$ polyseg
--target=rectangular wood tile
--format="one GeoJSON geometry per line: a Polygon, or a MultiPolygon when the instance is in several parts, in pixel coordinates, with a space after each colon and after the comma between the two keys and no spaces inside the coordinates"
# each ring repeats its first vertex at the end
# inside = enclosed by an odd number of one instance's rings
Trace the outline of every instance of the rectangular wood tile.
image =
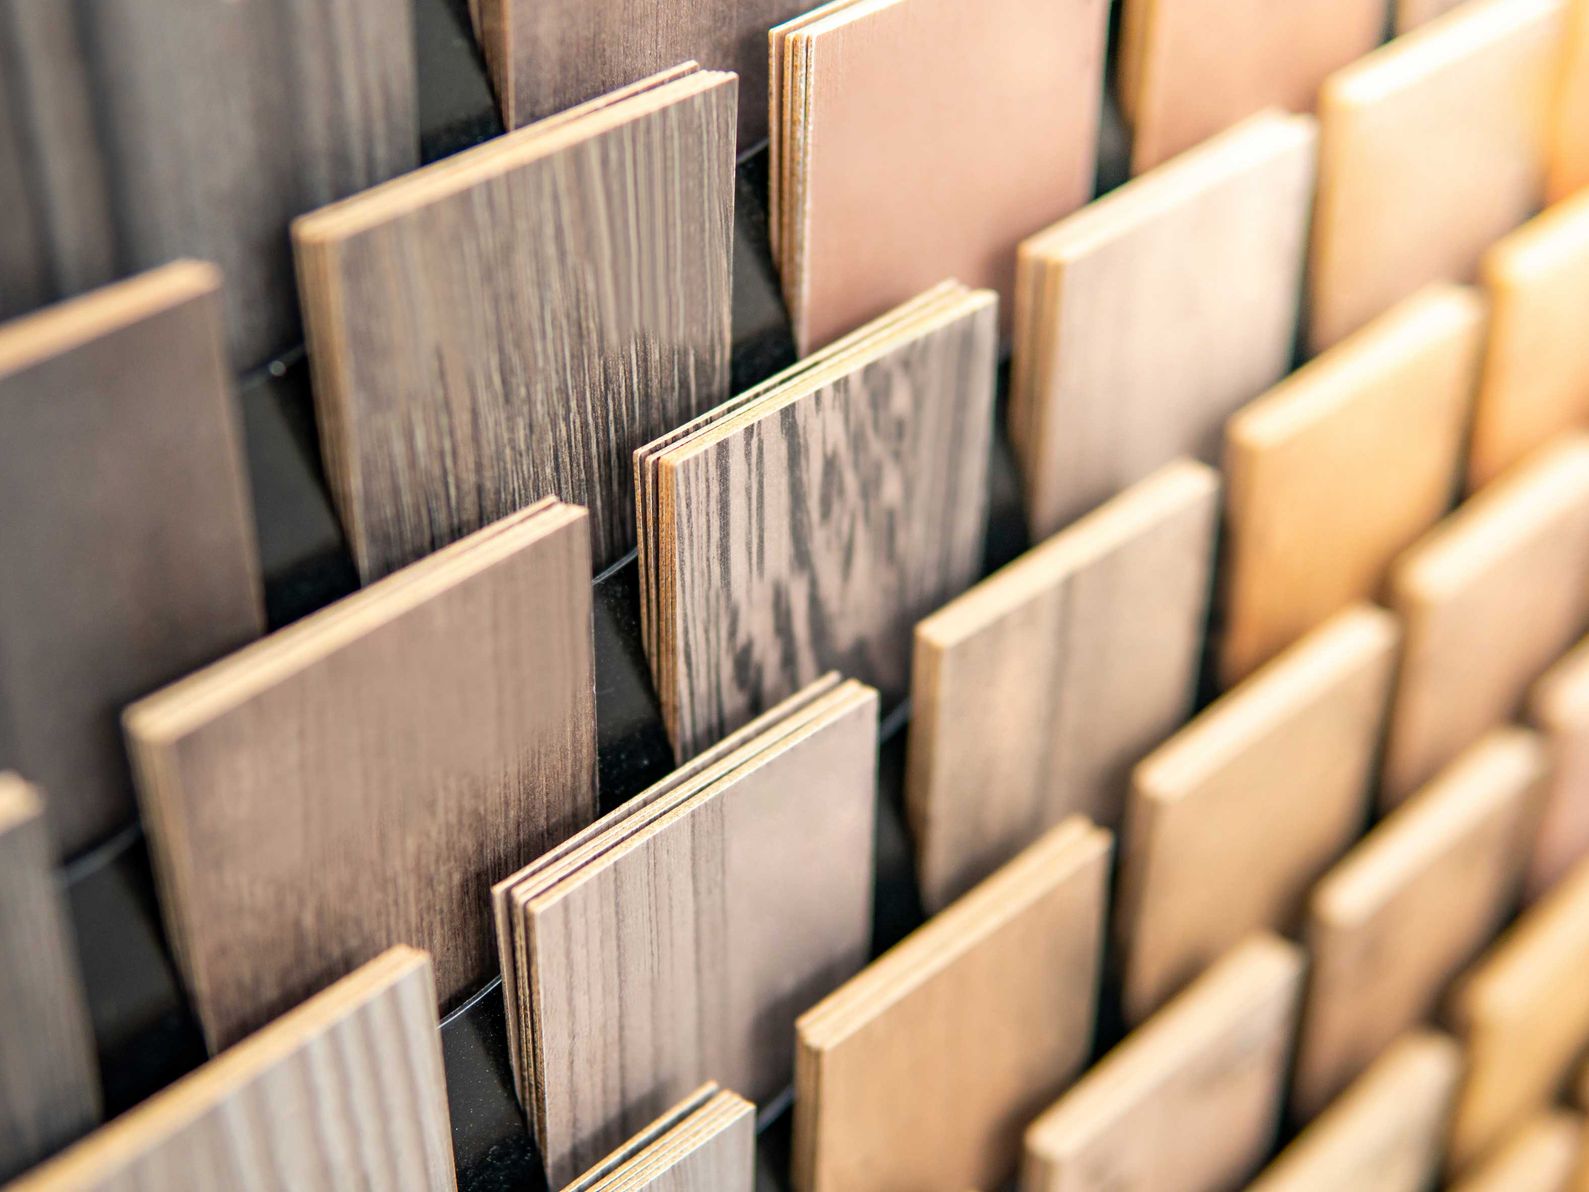
{"type": "Polygon", "coordinates": [[[1451,1186],[1452,1192],[1580,1192],[1582,1185],[1573,1182],[1581,1167],[1585,1131],[1583,1115],[1564,1109],[1550,1109],[1535,1116],[1513,1131],[1451,1186]]]}
{"type": "Polygon", "coordinates": [[[1554,666],[1532,687],[1527,706],[1527,719],[1544,735],[1550,760],[1526,882],[1528,897],[1538,898],[1589,853],[1589,639],[1584,640],[1554,666]]]}
{"type": "Polygon", "coordinates": [[[568,1186],[564,1192],[754,1192],[756,1168],[755,1107],[743,1098],[710,1082],[644,1129],[623,1147],[568,1186]]]}
{"type": "Polygon", "coordinates": [[[1589,184],[1589,0],[1569,0],[1570,6],[1560,81],[1555,101],[1546,192],[1550,202],[1562,201],[1589,184]]]}

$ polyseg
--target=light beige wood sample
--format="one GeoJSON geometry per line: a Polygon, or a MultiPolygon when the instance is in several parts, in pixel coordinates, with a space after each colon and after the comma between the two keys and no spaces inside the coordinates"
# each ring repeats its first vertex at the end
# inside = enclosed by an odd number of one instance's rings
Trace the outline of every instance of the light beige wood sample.
{"type": "Polygon", "coordinates": [[[1215,462],[1226,417],[1276,383],[1289,369],[1294,349],[1316,155],[1316,128],[1312,117],[1267,111],[1106,196],[1020,245],[1010,417],[1029,521],[1036,536],[1052,533],[1174,457],[1186,454],[1215,462]]]}
{"type": "Polygon", "coordinates": [[[1187,1192],[1237,1186],[1251,1175],[1271,1149],[1279,1122],[1285,1074],[1300,996],[1305,958],[1300,948],[1272,936],[1259,935],[1238,946],[1091,1069],[1026,1131],[1021,1192],[1078,1192],[1106,1188],[1114,1192],[1187,1192]]]}
{"type": "Polygon", "coordinates": [[[1123,959],[1123,1006],[1128,1023],[1139,1022],[1253,929],[1290,927],[1300,918],[1306,892],[1362,831],[1400,634],[1394,617],[1362,604],[1333,617],[1207,709],[1135,768],[1123,839],[1115,933],[1123,959]]]}
{"type": "Polygon", "coordinates": [[[117,719],[123,704],[257,637],[265,628],[259,561],[244,465],[238,410],[225,356],[219,276],[211,266],[182,261],[0,325],[0,557],[6,561],[0,594],[0,762],[42,786],[53,842],[70,856],[131,821],[135,803],[117,719]]]}
{"type": "Polygon", "coordinates": [[[710,1082],[648,1126],[618,1150],[566,1187],[564,1192],[753,1192],[755,1181],[755,1108],[749,1101],[710,1082]]]}
{"type": "Polygon", "coordinates": [[[798,347],[808,354],[946,277],[998,291],[1008,332],[1018,241],[1084,204],[1093,193],[1109,4],[1100,0],[834,0],[772,31],[770,214],[775,252],[798,347]]]}
{"type": "Polygon", "coordinates": [[[1573,1183],[1579,1171],[1585,1132],[1583,1115],[1565,1109],[1552,1109],[1535,1116],[1513,1131],[1451,1186],[1453,1192],[1581,1192],[1583,1185],[1573,1183]]]}
{"type": "Polygon", "coordinates": [[[1180,461],[1167,466],[917,624],[905,792],[923,900],[930,911],[943,907],[1066,816],[1079,813],[1114,831],[1121,827],[1131,767],[1185,722],[1193,706],[1212,574],[1219,487],[1218,473],[1197,462],[1180,461]]]}
{"type": "Polygon", "coordinates": [[[1589,618],[1589,434],[1560,440],[1472,498],[1395,563],[1389,584],[1390,604],[1405,622],[1405,643],[1392,714],[1381,791],[1384,805],[1393,806],[1491,727],[1518,713],[1529,685],[1583,633],[1589,618]]]}
{"type": "Polygon", "coordinates": [[[494,877],[527,862],[590,821],[595,812],[595,729],[589,540],[585,510],[548,499],[287,628],[129,707],[125,717],[165,918],[178,964],[212,1049],[227,1045],[395,942],[418,941],[435,956],[440,998],[449,1006],[488,973],[491,937],[487,892],[494,877]]]}
{"type": "Polygon", "coordinates": [[[1395,24],[1395,32],[1400,35],[1443,15],[1461,6],[1468,0],[1394,0],[1395,24]]]}
{"type": "Polygon", "coordinates": [[[1473,428],[1468,480],[1470,490],[1481,487],[1560,433],[1589,425],[1589,338],[1583,334],[1589,323],[1589,196],[1589,192],[1550,209],[1495,244],[1484,256],[1481,273],[1492,306],[1489,333],[1473,428]]]}
{"type": "Polygon", "coordinates": [[[1293,1086],[1293,1108],[1304,1119],[1312,1117],[1373,1062],[1395,1038],[1430,1014],[1448,985],[1491,940],[1515,904],[1547,761],[1542,741],[1523,729],[1504,729],[1486,736],[1387,818],[1322,879],[1310,895],[1304,939],[1312,958],[1293,1086]]]}
{"type": "Polygon", "coordinates": [[[603,567],[633,546],[631,451],[725,398],[728,382],[734,143],[735,79],[685,65],[301,218],[293,226],[327,472],[361,574],[367,582],[548,494],[591,508],[595,562],[603,567]]]}
{"type": "Polygon", "coordinates": [[[947,1192],[1000,1187],[1018,1168],[1021,1128],[1065,1087],[1086,1060],[1093,1034],[1109,868],[1110,834],[1076,817],[1062,823],[954,905],[936,916],[798,1021],[793,1186],[800,1192],[879,1192],[883,1189],[947,1192]]]}
{"type": "Polygon", "coordinates": [[[1541,803],[1538,826],[1527,876],[1526,890],[1531,899],[1542,895],[1589,853],[1589,639],[1584,640],[1556,664],[1535,685],[1528,700],[1528,719],[1545,737],[1550,757],[1550,769],[1541,803]]]}
{"type": "Polygon", "coordinates": [[[1322,351],[1431,281],[1470,279],[1489,243],[1530,216],[1543,196],[1548,115],[1563,32],[1564,0],[1474,0],[1448,17],[1404,35],[1327,79],[1318,98],[1321,130],[1318,192],[1310,263],[1309,342],[1313,352],[1322,351]]]}
{"type": "Polygon", "coordinates": [[[1221,680],[1230,686],[1349,603],[1378,596],[1391,561],[1449,510],[1457,487],[1484,332],[1484,304],[1473,291],[1443,284],[1420,292],[1314,360],[1233,417],[1226,426],[1224,467],[1228,482],[1224,543],[1224,632],[1220,657],[1221,680]]]}
{"type": "Polygon", "coordinates": [[[456,1186],[432,969],[427,955],[412,948],[394,947],[13,1185],[13,1192],[195,1192],[244,1187],[262,1192],[340,1192],[352,1188],[446,1192],[456,1186]]]}
{"type": "Polygon", "coordinates": [[[100,1090],[93,1035],[62,894],[57,883],[54,848],[49,839],[42,802],[34,790],[13,773],[0,773],[0,1005],[5,1009],[0,1024],[0,1181],[5,1181],[91,1128],[100,1115],[100,1090]]]}
{"type": "Polygon", "coordinates": [[[1589,0],[1569,0],[1568,29],[1555,105],[1546,197],[1552,202],[1560,202],[1589,184],[1589,0]]]}

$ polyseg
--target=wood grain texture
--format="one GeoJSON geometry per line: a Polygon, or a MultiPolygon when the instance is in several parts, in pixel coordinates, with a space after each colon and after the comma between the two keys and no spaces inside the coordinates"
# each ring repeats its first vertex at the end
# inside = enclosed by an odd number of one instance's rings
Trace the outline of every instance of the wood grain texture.
{"type": "Polygon", "coordinates": [[[1473,291],[1441,284],[1408,299],[1308,364],[1230,419],[1226,427],[1224,465],[1228,483],[1223,572],[1224,613],[1219,672],[1225,686],[1233,684],[1352,601],[1378,597],[1392,561],[1449,510],[1458,481],[1486,324],[1484,303],[1473,291]]]}
{"type": "Polygon", "coordinates": [[[70,855],[131,820],[134,800],[117,718],[124,703],[258,636],[264,626],[259,564],[233,389],[225,359],[219,278],[213,268],[189,262],[168,266],[0,326],[0,558],[7,560],[0,597],[0,758],[42,786],[55,847],[70,855]]]}
{"type": "Polygon", "coordinates": [[[1010,429],[1021,468],[1028,518],[1036,535],[1050,534],[1180,454],[1216,462],[1225,418],[1279,380],[1291,367],[1314,172],[1316,133],[1312,117],[1269,112],[1253,118],[1165,166],[1139,178],[1020,245],[1010,429]]]}
{"type": "Polygon", "coordinates": [[[1553,114],[1551,147],[1546,190],[1548,201],[1558,202],[1589,185],[1589,0],[1569,0],[1567,39],[1563,49],[1562,71],[1553,114]]]}
{"type": "Polygon", "coordinates": [[[191,1192],[242,1187],[267,1192],[338,1192],[353,1188],[447,1192],[456,1186],[434,987],[429,957],[409,947],[390,950],[94,1134],[17,1184],[14,1192],[191,1192]]]}
{"type": "Polygon", "coordinates": [[[1193,706],[1212,573],[1219,486],[1218,473],[1193,461],[1174,462],[923,620],[916,627],[906,795],[922,898],[931,911],[948,904],[1056,823],[1075,813],[1117,832],[1122,823],[1131,768],[1186,720],[1193,706]]]}
{"type": "Polygon", "coordinates": [[[630,452],[724,398],[728,384],[735,88],[733,76],[681,67],[571,112],[502,137],[296,221],[294,230],[327,471],[361,575],[368,582],[548,494],[591,508],[595,562],[604,567],[633,546],[630,452]]]}
{"type": "Polygon", "coordinates": [[[951,1192],[1000,1186],[1016,1172],[1023,1125],[1067,1084],[1086,1061],[1094,1024],[1109,866],[1110,834],[1076,816],[1056,827],[1004,868],[904,940],[799,1020],[794,1131],[794,1187],[800,1192],[951,1192]]]}
{"type": "Polygon", "coordinates": [[[1517,714],[1530,684],[1581,635],[1589,621],[1589,434],[1562,439],[1474,497],[1397,561],[1390,579],[1390,604],[1405,623],[1405,643],[1384,763],[1381,800],[1388,807],[1397,803],[1487,730],[1517,714]]]}
{"type": "Polygon", "coordinates": [[[1300,948],[1272,936],[1259,934],[1238,947],[1101,1060],[1026,1130],[1021,1192],[1078,1192],[1106,1188],[1114,1192],[1186,1192],[1240,1186],[1270,1152],[1279,1123],[1285,1071],[1300,998],[1305,958],[1300,948]]]}
{"type": "Polygon", "coordinates": [[[756,1167],[755,1105],[709,1082],[566,1188],[563,1192],[754,1192],[756,1167]]]}
{"type": "Polygon", "coordinates": [[[1428,1017],[1449,984],[1490,941],[1515,905],[1548,761],[1542,741],[1531,732],[1499,729],[1471,748],[1387,818],[1322,879],[1310,895],[1304,938],[1311,958],[1307,1002],[1300,1032],[1292,1105],[1304,1119],[1315,1115],[1406,1030],[1428,1017]]]}
{"type": "Polygon", "coordinates": [[[1395,40],[1326,79],[1317,104],[1321,126],[1319,184],[1311,247],[1309,344],[1321,352],[1429,282],[1469,280],[1489,243],[1530,216],[1543,197],[1548,119],[1565,19],[1564,0],[1475,0],[1456,13],[1395,40]]]}
{"type": "Polygon", "coordinates": [[[488,974],[491,935],[487,893],[494,877],[531,859],[591,820],[595,810],[595,728],[587,519],[583,510],[548,499],[133,705],[124,716],[168,929],[183,976],[211,1048],[227,1045],[393,943],[416,940],[435,955],[440,996],[449,1005],[488,974]]]}
{"type": "Polygon", "coordinates": [[[1570,1110],[1552,1109],[1537,1115],[1513,1131],[1451,1186],[1452,1192],[1581,1192],[1582,1185],[1573,1183],[1578,1170],[1585,1133],[1583,1116],[1570,1110]]]}
{"type": "Polygon", "coordinates": [[[92,1127],[100,1115],[100,1089],[92,1030],[64,902],[55,871],[55,856],[45,823],[43,804],[36,792],[13,773],[0,773],[0,982],[0,1001],[5,1017],[0,1023],[0,1180],[7,1180],[92,1127]]]}
{"type": "Polygon", "coordinates": [[[1394,0],[1395,33],[1400,35],[1456,9],[1462,6],[1468,0],[1394,0]]]}
{"type": "Polygon", "coordinates": [[[1127,1022],[1138,1023],[1252,930],[1290,928],[1301,916],[1306,892],[1361,832],[1392,679],[1399,630],[1392,616],[1362,604],[1337,615],[1216,702],[1140,764],[1134,772],[1123,843],[1115,933],[1123,959],[1123,1003],[1127,1022]]]}
{"type": "Polygon", "coordinates": [[[1546,781],[1525,886],[1529,898],[1538,898],[1589,853],[1589,638],[1556,663],[1533,687],[1527,704],[1527,718],[1544,736],[1550,760],[1550,772],[1546,781]]]}

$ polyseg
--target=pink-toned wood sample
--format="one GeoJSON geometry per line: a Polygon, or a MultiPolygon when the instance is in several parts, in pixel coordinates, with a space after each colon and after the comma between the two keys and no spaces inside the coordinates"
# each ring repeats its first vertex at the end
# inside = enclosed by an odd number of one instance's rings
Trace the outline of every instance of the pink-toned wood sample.
{"type": "Polygon", "coordinates": [[[1554,203],[1589,185],[1589,0],[1569,0],[1571,5],[1566,45],[1563,52],[1562,73],[1556,97],[1550,161],[1547,183],[1547,197],[1554,203]]]}
{"type": "Polygon", "coordinates": [[[1528,719],[1545,737],[1551,765],[1544,792],[1527,878],[1527,894],[1537,899],[1589,853],[1589,638],[1553,666],[1535,685],[1528,700],[1528,719]]]}

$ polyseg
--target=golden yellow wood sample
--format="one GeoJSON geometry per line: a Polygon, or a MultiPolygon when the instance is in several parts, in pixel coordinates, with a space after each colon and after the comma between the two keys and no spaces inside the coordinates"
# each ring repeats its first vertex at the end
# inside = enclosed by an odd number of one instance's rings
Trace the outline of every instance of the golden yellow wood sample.
{"type": "Polygon", "coordinates": [[[1547,196],[1551,202],[1560,201],[1589,185],[1589,0],[1568,0],[1571,6],[1568,21],[1567,41],[1563,51],[1562,72],[1556,97],[1547,196]]]}
{"type": "Polygon", "coordinates": [[[1574,1182],[1574,1176],[1582,1169],[1585,1134],[1583,1115],[1566,1109],[1550,1109],[1528,1120],[1499,1141],[1490,1151],[1462,1173],[1462,1177],[1450,1186],[1451,1192],[1582,1192],[1584,1184],[1574,1182]]]}

